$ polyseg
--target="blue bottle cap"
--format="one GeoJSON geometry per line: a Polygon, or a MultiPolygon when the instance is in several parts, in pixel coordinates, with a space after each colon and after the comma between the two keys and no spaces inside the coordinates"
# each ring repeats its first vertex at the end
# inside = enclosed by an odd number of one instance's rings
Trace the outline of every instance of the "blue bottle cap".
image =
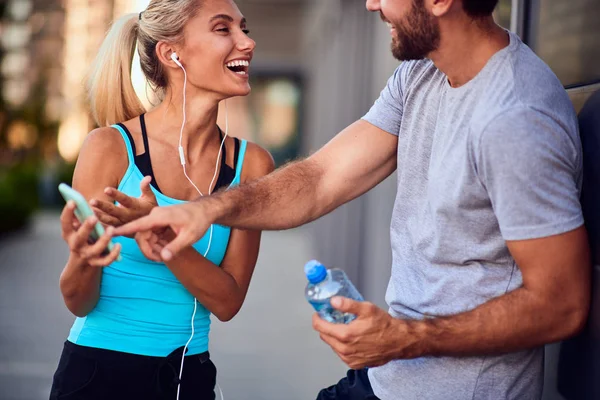
{"type": "Polygon", "coordinates": [[[327,276],[327,270],[325,266],[317,260],[312,260],[306,263],[304,268],[305,274],[307,278],[310,283],[315,284],[322,282],[327,276]]]}

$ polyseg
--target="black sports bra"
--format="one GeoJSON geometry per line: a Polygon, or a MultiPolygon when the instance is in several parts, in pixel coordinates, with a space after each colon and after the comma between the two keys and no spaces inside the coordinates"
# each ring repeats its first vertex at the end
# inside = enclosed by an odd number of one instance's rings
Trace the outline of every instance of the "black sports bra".
{"type": "MultiPolygon", "coordinates": [[[[145,113],[139,116],[144,147],[144,153],[137,155],[136,150],[135,143],[131,134],[125,126],[121,123],[117,124],[125,131],[129,139],[134,154],[135,164],[141,172],[143,176],[151,176],[152,180],[151,184],[158,192],[162,193],[159,187],[154,174],[150,157],[149,146],[146,126],[145,121],[145,113]]],[[[212,192],[214,192],[224,187],[228,187],[232,182],[235,177],[235,173],[238,161],[240,148],[240,139],[234,138],[235,145],[234,154],[234,163],[233,168],[226,164],[226,146],[224,145],[222,149],[221,164],[216,184],[212,192]]],[[[223,133],[219,126],[218,128],[221,143],[223,139],[223,133]]]]}

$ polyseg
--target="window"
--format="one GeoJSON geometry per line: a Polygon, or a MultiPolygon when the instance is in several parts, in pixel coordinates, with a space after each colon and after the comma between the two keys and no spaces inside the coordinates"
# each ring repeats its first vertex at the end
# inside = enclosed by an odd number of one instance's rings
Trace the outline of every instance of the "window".
{"type": "Polygon", "coordinates": [[[281,165],[290,160],[298,157],[299,153],[300,137],[301,97],[302,89],[300,79],[295,76],[282,75],[275,75],[257,76],[252,79],[253,95],[249,97],[249,107],[254,117],[253,134],[256,141],[270,151],[277,165],[281,165]]]}
{"type": "MultiPolygon", "coordinates": [[[[298,74],[283,72],[279,73],[273,72],[263,73],[259,71],[254,71],[251,76],[252,93],[248,96],[232,98],[227,101],[230,133],[238,137],[248,139],[264,147],[271,152],[277,166],[281,165],[290,160],[298,157],[300,151],[302,98],[303,90],[302,79],[298,74]]],[[[218,126],[225,127],[225,113],[223,102],[219,114],[218,126]]]]}
{"type": "Polygon", "coordinates": [[[600,82],[600,2],[596,0],[532,0],[529,12],[530,17],[527,38],[528,45],[553,69],[565,87],[571,87],[600,82]]]}

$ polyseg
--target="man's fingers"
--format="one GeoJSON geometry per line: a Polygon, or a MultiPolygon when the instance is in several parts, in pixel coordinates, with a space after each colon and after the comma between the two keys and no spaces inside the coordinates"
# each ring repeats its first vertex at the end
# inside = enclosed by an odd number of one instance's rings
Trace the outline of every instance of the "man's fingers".
{"type": "Polygon", "coordinates": [[[129,196],[121,192],[116,189],[111,187],[106,187],[104,193],[113,199],[126,208],[136,208],[136,203],[137,199],[129,196]]]}
{"type": "Polygon", "coordinates": [[[119,207],[114,204],[113,203],[101,200],[94,199],[89,202],[91,206],[100,210],[107,214],[120,220],[127,220],[130,213],[127,209],[123,207],[119,207]]]}
{"type": "Polygon", "coordinates": [[[356,301],[345,297],[338,296],[331,299],[331,303],[332,307],[340,311],[357,315],[362,315],[369,311],[371,307],[371,303],[363,302],[356,301]]]}
{"type": "Polygon", "coordinates": [[[339,324],[331,323],[322,319],[316,312],[313,316],[313,328],[321,334],[324,334],[335,338],[338,340],[343,341],[348,340],[348,325],[344,324],[339,324]]]}
{"type": "Polygon", "coordinates": [[[331,347],[335,351],[337,346],[339,345],[339,341],[338,341],[334,338],[333,337],[323,333],[320,333],[319,336],[323,342],[324,342],[331,347]]]}
{"type": "MultiPolygon", "coordinates": [[[[165,218],[163,213],[153,211],[150,215],[140,218],[115,229],[114,236],[128,236],[140,232],[150,230],[154,228],[169,226],[169,222],[167,218],[165,218]]],[[[155,211],[161,211],[158,207],[155,211]]]]}
{"type": "Polygon", "coordinates": [[[354,353],[354,349],[351,346],[340,341],[336,338],[332,336],[325,334],[321,333],[320,336],[321,340],[327,344],[341,357],[346,357],[354,353]]]}
{"type": "Polygon", "coordinates": [[[195,241],[194,236],[190,234],[188,230],[181,230],[177,235],[170,243],[166,244],[164,248],[161,252],[161,256],[164,261],[169,261],[175,257],[178,253],[189,246],[195,241]]]}

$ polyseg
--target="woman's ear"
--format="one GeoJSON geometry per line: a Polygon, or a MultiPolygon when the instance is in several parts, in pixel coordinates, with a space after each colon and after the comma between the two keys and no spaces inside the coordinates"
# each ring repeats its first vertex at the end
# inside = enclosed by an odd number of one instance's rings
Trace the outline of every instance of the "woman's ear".
{"type": "Polygon", "coordinates": [[[167,67],[174,68],[179,68],[178,64],[175,61],[172,57],[172,54],[177,52],[174,46],[163,41],[159,41],[156,46],[156,54],[158,59],[161,63],[167,67]]]}

